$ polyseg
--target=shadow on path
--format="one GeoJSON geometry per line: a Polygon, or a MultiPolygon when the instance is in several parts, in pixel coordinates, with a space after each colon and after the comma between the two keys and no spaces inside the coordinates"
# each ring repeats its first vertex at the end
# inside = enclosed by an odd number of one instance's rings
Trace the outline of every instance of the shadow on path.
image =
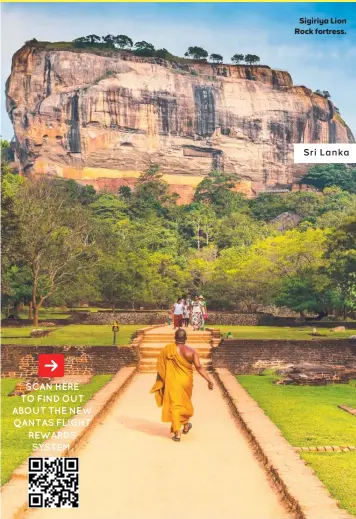
{"type": "Polygon", "coordinates": [[[149,420],[135,418],[121,415],[117,419],[118,422],[124,426],[129,429],[134,430],[153,436],[170,437],[170,431],[169,424],[163,424],[149,421],[149,420]]]}

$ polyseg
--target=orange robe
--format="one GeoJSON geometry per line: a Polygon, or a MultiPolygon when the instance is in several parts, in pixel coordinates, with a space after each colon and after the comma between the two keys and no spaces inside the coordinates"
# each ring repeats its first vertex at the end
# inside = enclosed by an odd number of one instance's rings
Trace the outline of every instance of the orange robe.
{"type": "Polygon", "coordinates": [[[156,402],[158,407],[162,407],[162,422],[172,422],[171,432],[179,430],[183,424],[188,423],[190,417],[193,416],[194,410],[191,400],[193,387],[193,366],[185,358],[178,353],[176,344],[169,344],[162,349],[159,356],[157,366],[158,375],[157,380],[150,392],[155,394],[156,402]]]}

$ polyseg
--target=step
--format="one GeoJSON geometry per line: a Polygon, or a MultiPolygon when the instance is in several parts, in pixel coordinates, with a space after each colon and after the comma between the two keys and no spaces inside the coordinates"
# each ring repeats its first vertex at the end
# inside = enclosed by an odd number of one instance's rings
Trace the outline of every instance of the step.
{"type": "MultiPolygon", "coordinates": [[[[141,365],[138,367],[138,371],[141,373],[156,373],[156,369],[155,366],[151,365],[141,365]]],[[[208,372],[210,373],[213,372],[213,368],[212,365],[203,366],[205,367],[203,368],[208,372]]],[[[196,371],[194,367],[193,372],[196,376],[196,371]]]]}
{"type": "MultiPolygon", "coordinates": [[[[139,370],[141,371],[142,368],[152,368],[153,371],[156,371],[157,367],[157,359],[151,358],[145,358],[141,360],[139,364],[139,370]]],[[[210,367],[212,367],[212,363],[211,359],[201,359],[201,364],[203,368],[207,369],[210,367]]],[[[193,370],[195,370],[195,368],[193,365],[193,370]]]]}
{"type": "MultiPolygon", "coordinates": [[[[140,348],[140,352],[141,358],[154,358],[157,360],[159,355],[161,351],[161,349],[152,349],[154,348],[144,349],[140,348]]],[[[210,348],[205,350],[197,350],[197,353],[200,359],[207,359],[212,357],[212,353],[210,348]]]]}
{"type": "MultiPolygon", "coordinates": [[[[169,336],[159,335],[155,336],[151,335],[145,335],[142,337],[142,341],[149,342],[164,342],[169,343],[174,342],[174,336],[169,336]]],[[[211,336],[207,335],[201,336],[203,335],[193,335],[187,337],[186,343],[195,342],[209,342],[213,339],[211,336]]]]}
{"type": "MultiPolygon", "coordinates": [[[[163,342],[151,342],[153,343],[147,342],[143,342],[139,345],[140,349],[162,349],[167,346],[167,343],[163,342]]],[[[203,342],[201,343],[193,343],[191,347],[196,350],[210,350],[213,346],[209,343],[203,342]]]]}

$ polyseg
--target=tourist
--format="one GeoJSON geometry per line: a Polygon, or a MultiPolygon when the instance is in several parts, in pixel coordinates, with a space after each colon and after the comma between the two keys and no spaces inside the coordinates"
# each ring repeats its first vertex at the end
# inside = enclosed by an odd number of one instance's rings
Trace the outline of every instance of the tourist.
{"type": "Polygon", "coordinates": [[[185,344],[187,335],[185,329],[178,329],[175,334],[175,342],[164,347],[161,351],[157,365],[157,379],[151,391],[155,396],[158,407],[162,407],[162,422],[171,422],[171,433],[173,433],[172,440],[179,442],[181,439],[181,432],[186,435],[191,429],[193,425],[188,421],[193,415],[194,409],[191,401],[193,385],[193,364],[197,371],[208,383],[208,387],[211,391],[214,387],[212,381],[208,374],[202,367],[196,351],[185,344]],[[180,429],[183,425],[183,431],[180,429]]]}
{"type": "Polygon", "coordinates": [[[202,295],[200,295],[199,298],[199,300],[202,306],[203,312],[203,316],[201,329],[204,330],[205,328],[205,321],[207,320],[208,316],[207,309],[207,305],[202,295]]]}
{"type": "Polygon", "coordinates": [[[194,332],[198,330],[202,327],[203,323],[203,308],[198,296],[195,296],[194,300],[191,307],[191,322],[194,332]]]}
{"type": "Polygon", "coordinates": [[[174,329],[183,327],[182,326],[183,312],[183,308],[182,299],[178,297],[177,303],[174,304],[172,308],[173,318],[174,321],[173,326],[174,329]]]}
{"type": "Polygon", "coordinates": [[[187,299],[185,299],[183,309],[183,322],[185,327],[187,327],[189,326],[190,314],[190,306],[187,299]]]}

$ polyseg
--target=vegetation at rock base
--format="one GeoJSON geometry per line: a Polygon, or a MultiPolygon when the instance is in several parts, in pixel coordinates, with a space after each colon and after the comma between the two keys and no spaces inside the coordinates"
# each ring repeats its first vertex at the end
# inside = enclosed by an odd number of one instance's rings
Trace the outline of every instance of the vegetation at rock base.
{"type": "Polygon", "coordinates": [[[187,205],[178,205],[179,195],[170,191],[157,164],[153,164],[141,175],[134,189],[124,186],[115,194],[107,191],[95,192],[92,186],[81,186],[74,181],[55,178],[25,179],[11,172],[11,167],[4,161],[2,175],[3,238],[2,285],[3,308],[11,307],[11,313],[18,313],[23,301],[31,302],[34,319],[42,306],[76,306],[84,299],[95,305],[103,303],[110,307],[136,308],[143,305],[165,309],[178,295],[203,293],[212,308],[257,311],[267,305],[286,306],[302,315],[306,312],[317,315],[333,314],[341,318],[356,311],[356,193],[353,187],[355,170],[341,166],[314,166],[302,181],[316,184],[321,190],[292,192],[281,194],[265,193],[250,201],[235,189],[240,176],[226,172],[212,171],[198,184],[193,200],[187,205]],[[295,216],[292,227],[277,227],[273,220],[283,214],[295,216]]]}

